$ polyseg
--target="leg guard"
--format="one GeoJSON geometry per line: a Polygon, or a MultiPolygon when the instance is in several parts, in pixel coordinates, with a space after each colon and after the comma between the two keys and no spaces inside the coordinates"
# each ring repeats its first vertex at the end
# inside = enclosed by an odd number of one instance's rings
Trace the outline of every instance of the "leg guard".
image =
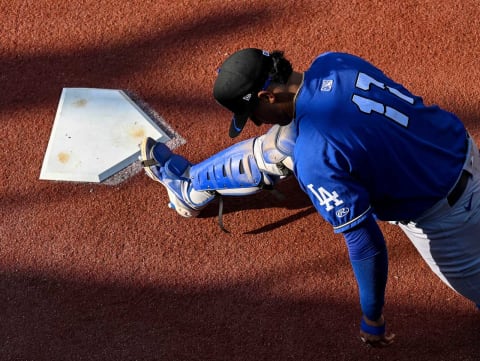
{"type": "Polygon", "coordinates": [[[258,166],[254,152],[254,147],[255,143],[258,138],[252,138],[236,144],[218,153],[204,161],[191,167],[189,173],[194,189],[198,191],[215,191],[223,195],[242,195],[253,194],[266,187],[272,187],[277,180],[275,176],[262,171],[258,166]]]}
{"type": "Polygon", "coordinates": [[[238,196],[252,194],[266,188],[272,188],[278,180],[291,174],[293,167],[292,155],[296,137],[295,128],[293,123],[285,126],[274,125],[265,135],[238,143],[195,165],[191,165],[185,158],[172,153],[168,147],[161,143],[156,143],[148,137],[141,145],[141,153],[142,163],[148,176],[166,187],[170,201],[169,206],[185,217],[195,216],[211,201],[215,198],[216,194],[238,196]]]}
{"type": "Polygon", "coordinates": [[[202,162],[191,167],[189,173],[194,189],[198,191],[215,191],[223,195],[245,195],[255,193],[264,188],[272,188],[278,180],[291,174],[293,166],[292,156],[296,135],[293,124],[286,126],[274,126],[263,136],[249,139],[234,145],[222,151],[202,162]]]}

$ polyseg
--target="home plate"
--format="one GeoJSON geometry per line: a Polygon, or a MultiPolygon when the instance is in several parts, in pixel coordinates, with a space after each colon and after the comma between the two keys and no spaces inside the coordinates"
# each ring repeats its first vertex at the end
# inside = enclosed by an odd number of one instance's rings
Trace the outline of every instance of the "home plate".
{"type": "Polygon", "coordinates": [[[172,142],[184,142],[162,119],[145,109],[135,102],[123,91],[119,90],[84,88],[64,88],[61,95],[50,137],[41,170],[40,179],[45,180],[88,182],[100,183],[117,174],[134,163],[140,154],[139,145],[145,137],[150,137],[158,141],[169,144],[172,149],[172,142]]]}

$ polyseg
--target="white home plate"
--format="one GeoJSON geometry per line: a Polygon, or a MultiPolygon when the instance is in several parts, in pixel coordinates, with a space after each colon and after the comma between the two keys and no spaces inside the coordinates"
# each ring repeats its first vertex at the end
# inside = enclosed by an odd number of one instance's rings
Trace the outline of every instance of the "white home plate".
{"type": "Polygon", "coordinates": [[[64,88],[62,92],[40,175],[40,179],[86,182],[101,182],[127,167],[137,160],[139,155],[139,145],[144,137],[149,137],[165,143],[173,139],[134,102],[122,90],[117,90],[82,88],[64,88]]]}

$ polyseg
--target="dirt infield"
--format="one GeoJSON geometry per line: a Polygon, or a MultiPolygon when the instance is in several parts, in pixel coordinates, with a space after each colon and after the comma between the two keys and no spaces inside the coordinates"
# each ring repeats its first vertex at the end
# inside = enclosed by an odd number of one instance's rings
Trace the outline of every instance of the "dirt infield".
{"type": "MultiPolygon", "coordinates": [[[[183,219],[167,208],[166,190],[140,173],[116,186],[40,181],[39,175],[62,87],[90,87],[120,89],[134,93],[161,115],[187,142],[176,150],[195,163],[234,143],[227,135],[229,114],[214,102],[210,92],[217,68],[226,56],[244,46],[283,50],[297,69],[305,69],[316,55],[329,50],[344,51],[365,57],[430,103],[436,103],[461,116],[474,138],[480,143],[480,7],[477,0],[449,1],[294,1],[272,2],[248,1],[106,1],[0,0],[0,123],[1,127],[0,148],[0,360],[467,360],[480,360],[480,311],[447,288],[430,271],[408,241],[395,227],[382,224],[389,248],[390,268],[385,311],[389,329],[397,335],[396,343],[385,351],[363,348],[357,337],[360,313],[356,287],[343,240],[318,215],[293,179],[279,185],[287,200],[281,201],[266,192],[244,198],[225,198],[225,224],[232,232],[226,235],[217,227],[216,205],[210,206],[198,220],[183,219]]],[[[240,139],[245,139],[265,131],[249,124],[240,139]]]]}

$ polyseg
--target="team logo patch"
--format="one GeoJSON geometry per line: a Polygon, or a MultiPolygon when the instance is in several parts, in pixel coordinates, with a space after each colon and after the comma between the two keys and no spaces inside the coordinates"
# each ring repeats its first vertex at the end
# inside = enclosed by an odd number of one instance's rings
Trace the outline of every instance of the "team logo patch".
{"type": "Polygon", "coordinates": [[[327,92],[331,91],[333,84],[333,80],[326,79],[322,81],[321,90],[323,92],[327,92]]]}
{"type": "Polygon", "coordinates": [[[343,207],[345,208],[342,208],[337,211],[336,212],[336,216],[339,218],[345,217],[349,212],[350,211],[349,208],[343,207]]]}
{"type": "Polygon", "coordinates": [[[330,211],[334,209],[334,207],[342,205],[345,202],[341,199],[336,191],[329,191],[322,187],[315,189],[313,184],[309,184],[307,187],[317,199],[319,201],[319,205],[324,206],[326,211],[330,211]]]}

